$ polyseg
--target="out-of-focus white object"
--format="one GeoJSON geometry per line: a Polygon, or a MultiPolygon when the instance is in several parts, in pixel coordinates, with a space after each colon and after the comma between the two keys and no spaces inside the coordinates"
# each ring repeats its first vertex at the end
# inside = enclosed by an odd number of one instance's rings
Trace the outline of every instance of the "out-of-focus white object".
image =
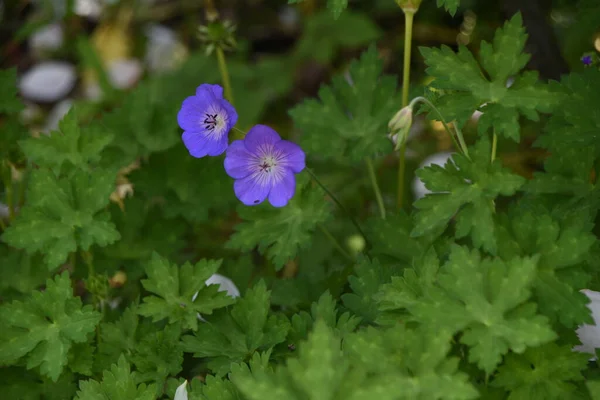
{"type": "Polygon", "coordinates": [[[187,379],[186,381],[178,387],[175,393],[174,400],[188,400],[188,396],[186,387],[187,385],[187,379]]]}
{"type": "Polygon", "coordinates": [[[42,102],[54,102],[66,96],[74,87],[76,80],[76,72],[74,66],[68,63],[59,61],[47,61],[36,65],[27,71],[21,78],[19,82],[19,88],[22,95],[27,99],[42,102]]]}
{"type": "MultiPolygon", "coordinates": [[[[74,11],[77,15],[88,18],[96,21],[100,16],[106,3],[110,3],[113,1],[105,0],[75,0],[75,4],[74,11]]],[[[47,4],[51,5],[53,9],[55,19],[62,19],[66,13],[66,8],[67,0],[50,0],[49,2],[46,0],[36,0],[40,8],[47,4]]]]}
{"type": "MultiPolygon", "coordinates": [[[[128,89],[134,86],[138,82],[141,77],[143,70],[141,63],[136,59],[119,59],[109,63],[107,70],[108,78],[112,86],[119,89],[128,89]]],[[[98,82],[89,85],[84,89],[85,97],[91,100],[99,100],[102,96],[102,91],[98,82]]]]}
{"type": "MultiPolygon", "coordinates": [[[[427,166],[434,165],[438,165],[443,167],[444,165],[452,155],[454,153],[448,152],[439,152],[441,153],[436,153],[424,159],[420,165],[419,169],[427,166]]],[[[426,188],[424,184],[419,177],[415,177],[413,181],[412,186],[413,192],[415,196],[415,199],[419,199],[432,192],[426,188]]]]}
{"type": "Polygon", "coordinates": [[[587,290],[581,290],[590,300],[590,302],[587,306],[591,310],[593,319],[595,324],[593,325],[582,325],[577,330],[577,334],[582,344],[581,346],[576,346],[574,350],[587,353],[595,354],[595,349],[600,347],[600,328],[598,324],[600,321],[600,293],[595,291],[587,290]]]}
{"type": "Polygon", "coordinates": [[[58,23],[52,23],[41,28],[33,33],[29,40],[29,46],[35,54],[39,54],[48,51],[58,50],[63,44],[64,40],[63,27],[58,23]]]}
{"type": "Polygon", "coordinates": [[[145,30],[145,34],[148,40],[146,47],[145,63],[149,71],[154,72],[163,72],[175,69],[185,54],[185,46],[179,41],[175,32],[171,29],[165,26],[158,24],[151,24],[145,30]]]}
{"type": "Polygon", "coordinates": [[[8,206],[2,203],[0,203],[0,218],[8,218],[9,216],[9,210],[8,206]]]}
{"type": "Polygon", "coordinates": [[[69,112],[73,105],[72,100],[67,98],[56,104],[52,109],[48,115],[46,121],[43,131],[46,133],[50,133],[52,131],[57,130],[60,120],[69,112]]]}

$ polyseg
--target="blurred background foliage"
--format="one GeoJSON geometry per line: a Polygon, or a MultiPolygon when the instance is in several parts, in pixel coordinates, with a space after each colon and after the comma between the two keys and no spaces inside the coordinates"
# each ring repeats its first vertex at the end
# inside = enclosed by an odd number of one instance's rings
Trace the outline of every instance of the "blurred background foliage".
{"type": "MultiPolygon", "coordinates": [[[[242,254],[225,246],[239,220],[231,182],[220,166],[221,158],[197,160],[189,156],[181,141],[175,117],[182,101],[202,83],[220,83],[217,60],[206,37],[225,41],[227,66],[230,73],[240,129],[247,130],[256,123],[270,124],[284,137],[301,142],[287,112],[305,98],[316,96],[320,86],[329,83],[333,75],[346,72],[350,62],[375,41],[386,74],[401,78],[404,24],[403,13],[393,0],[350,0],[348,9],[336,19],[321,0],[308,0],[292,5],[283,0],[214,0],[216,14],[206,13],[211,3],[198,0],[0,0],[0,67],[17,69],[20,93],[26,104],[18,120],[2,121],[15,127],[0,132],[0,147],[6,170],[18,176],[14,202],[22,205],[28,170],[21,153],[9,145],[9,141],[25,139],[29,134],[41,135],[57,129],[59,120],[75,106],[79,123],[96,122],[93,129],[107,129],[114,137],[104,150],[98,168],[120,170],[109,211],[123,239],[94,253],[96,272],[108,274],[112,286],[119,286],[118,270],[126,270],[128,279],[138,279],[143,273],[142,265],[154,250],[176,261],[205,257],[226,257],[222,273],[232,278],[243,291],[257,277],[272,279],[273,303],[294,308],[308,305],[328,288],[336,297],[345,283],[348,273],[344,266],[331,263],[332,248],[319,231],[309,250],[278,273],[266,260],[257,261],[258,253],[242,254]],[[297,277],[293,286],[284,278],[297,277]],[[210,25],[213,18],[220,26],[210,25]]],[[[528,68],[538,70],[543,80],[555,80],[568,71],[582,69],[581,54],[600,50],[600,3],[596,0],[462,0],[455,16],[437,8],[434,0],[424,0],[414,24],[411,98],[428,91],[423,62],[418,46],[466,45],[476,54],[481,39],[490,40],[495,30],[517,11],[521,11],[530,37],[526,50],[533,55],[528,68]]],[[[310,163],[326,183],[357,216],[376,215],[376,206],[367,176],[357,166],[331,163],[309,154],[310,163]]],[[[430,155],[452,151],[452,143],[438,121],[417,120],[411,132],[408,145],[407,182],[415,180],[414,170],[430,155]]],[[[541,168],[544,152],[532,147],[541,125],[524,121],[521,143],[501,141],[498,154],[507,166],[527,178],[541,168]]],[[[32,258],[10,253],[21,274],[0,279],[0,288],[13,290],[15,298],[42,284],[48,273],[32,258]]],[[[376,163],[385,203],[394,206],[397,154],[386,155],[376,163]]],[[[344,220],[331,222],[330,231],[343,236],[351,249],[356,239],[344,220]]],[[[476,115],[466,130],[467,140],[475,138],[476,115]]],[[[410,205],[418,192],[406,190],[404,204],[410,205]]],[[[377,235],[392,227],[368,225],[377,235]]],[[[9,250],[0,245],[0,254],[9,250]]]]}

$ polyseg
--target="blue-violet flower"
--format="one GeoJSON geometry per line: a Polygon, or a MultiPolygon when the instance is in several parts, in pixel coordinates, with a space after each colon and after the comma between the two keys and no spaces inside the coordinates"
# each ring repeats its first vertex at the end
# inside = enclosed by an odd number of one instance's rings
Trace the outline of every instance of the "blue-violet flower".
{"type": "Polygon", "coordinates": [[[237,122],[238,116],[233,106],[223,98],[223,89],[220,85],[203,84],[196,89],[196,95],[185,99],[178,114],[178,124],[184,131],[182,138],[185,145],[192,156],[198,158],[206,156],[217,156],[226,151],[228,144],[228,133],[237,122]]]}
{"type": "Polygon", "coordinates": [[[593,62],[592,57],[591,55],[586,55],[581,58],[582,63],[586,66],[590,66],[593,62]]]}
{"type": "Polygon", "coordinates": [[[299,146],[289,141],[282,140],[276,131],[266,125],[256,125],[251,129],[243,140],[237,140],[232,143],[227,150],[224,164],[226,172],[234,179],[234,191],[237,197],[246,205],[255,205],[261,203],[268,197],[269,202],[275,207],[284,207],[294,195],[296,185],[294,174],[301,172],[305,167],[305,154],[299,146]]]}

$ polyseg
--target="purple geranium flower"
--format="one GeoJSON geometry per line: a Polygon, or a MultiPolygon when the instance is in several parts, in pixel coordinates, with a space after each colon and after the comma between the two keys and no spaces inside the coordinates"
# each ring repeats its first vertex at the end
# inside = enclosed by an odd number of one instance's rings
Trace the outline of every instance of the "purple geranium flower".
{"type": "Polygon", "coordinates": [[[224,164],[226,172],[236,180],[234,184],[234,191],[237,197],[246,205],[255,205],[261,203],[268,197],[269,202],[276,207],[284,207],[295,194],[295,173],[301,172],[305,167],[305,154],[299,146],[291,142],[281,139],[276,131],[266,125],[256,125],[251,129],[243,140],[234,141],[227,150],[224,164]]]}
{"type": "Polygon", "coordinates": [[[586,55],[581,58],[582,63],[587,66],[591,65],[593,61],[591,55],[586,55]]]}
{"type": "Polygon", "coordinates": [[[206,156],[218,156],[226,150],[228,145],[228,133],[236,123],[238,116],[233,106],[223,98],[223,89],[220,85],[203,84],[196,89],[196,95],[185,99],[178,114],[178,124],[184,131],[182,138],[185,145],[192,156],[199,158],[206,156]]]}

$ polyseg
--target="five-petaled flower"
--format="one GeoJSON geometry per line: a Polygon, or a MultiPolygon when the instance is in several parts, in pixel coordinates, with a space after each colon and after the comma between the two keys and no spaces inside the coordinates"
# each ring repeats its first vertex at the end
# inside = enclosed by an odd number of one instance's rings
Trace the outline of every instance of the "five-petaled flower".
{"type": "Polygon", "coordinates": [[[225,152],[228,146],[228,133],[236,123],[238,116],[233,106],[223,98],[223,89],[220,85],[203,84],[196,89],[196,95],[185,99],[178,114],[178,124],[184,131],[182,138],[185,145],[192,156],[199,158],[206,156],[217,156],[225,152]]]}
{"type": "Polygon", "coordinates": [[[295,174],[301,172],[305,167],[305,154],[299,146],[291,142],[281,139],[276,131],[266,125],[256,125],[251,129],[243,140],[234,141],[227,150],[224,164],[226,172],[234,179],[234,191],[237,197],[246,205],[256,205],[263,202],[267,197],[272,206],[279,207],[284,207],[295,194],[295,174]]]}

